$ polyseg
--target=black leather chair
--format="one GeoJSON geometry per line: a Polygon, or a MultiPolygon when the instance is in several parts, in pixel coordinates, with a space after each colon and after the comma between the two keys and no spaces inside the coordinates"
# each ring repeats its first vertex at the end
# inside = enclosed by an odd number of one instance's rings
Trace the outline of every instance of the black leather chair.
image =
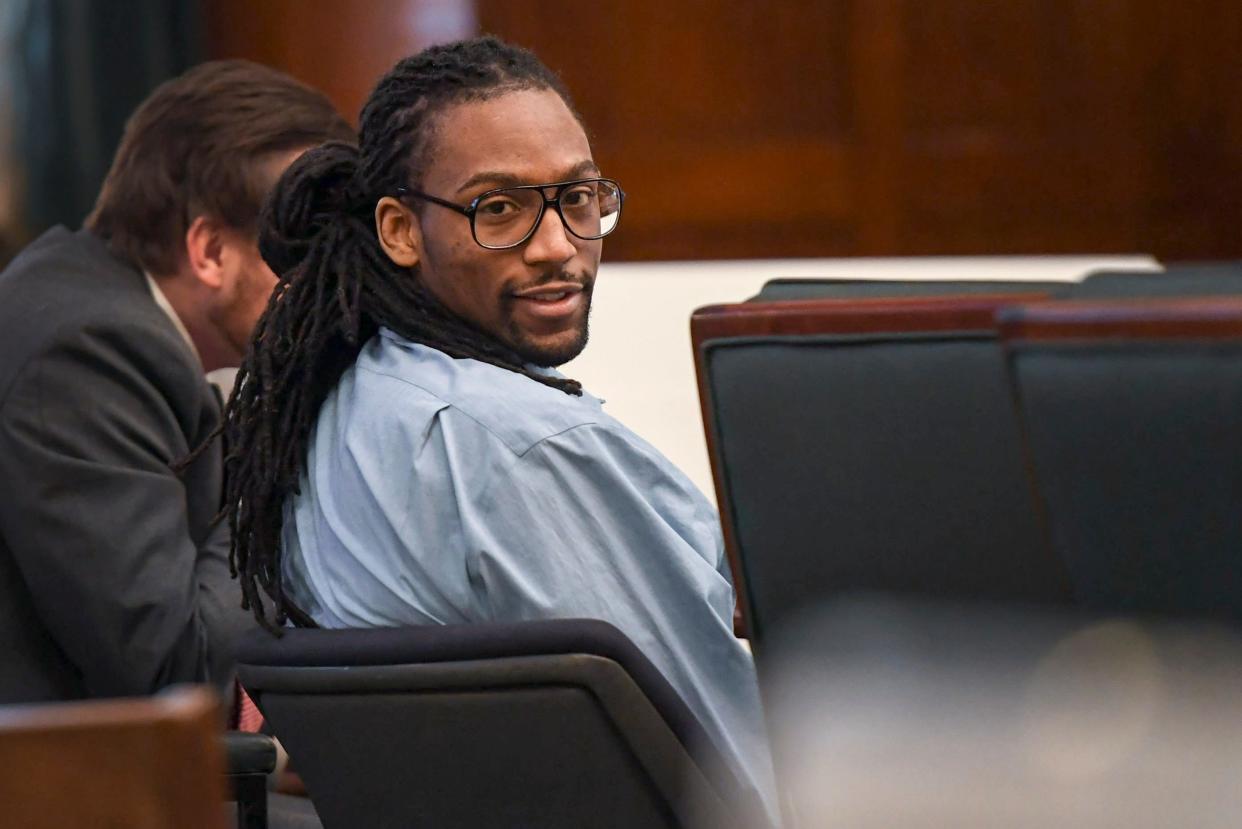
{"type": "Polygon", "coordinates": [[[1039,489],[1046,504],[1053,542],[1073,577],[1080,606],[1091,609],[1169,613],[1242,619],[1242,302],[1242,298],[1174,301],[1063,303],[1005,311],[1002,326],[1039,489]]]}
{"type": "Polygon", "coordinates": [[[1057,295],[1072,283],[1057,281],[973,280],[913,280],[826,278],[776,278],[766,282],[758,294],[749,301],[760,302],[823,299],[869,299],[1019,293],[1035,292],[1057,295]]]}
{"type": "Polygon", "coordinates": [[[646,827],[754,825],[754,800],[742,789],[678,694],[624,635],[603,621],[558,620],[534,622],[360,630],[289,630],[280,638],[258,631],[241,643],[238,676],[271,724],[302,777],[325,827],[646,827]]]}
{"type": "Polygon", "coordinates": [[[878,301],[747,304],[701,309],[692,320],[703,412],[721,512],[756,655],[762,655],[765,637],[804,608],[846,591],[872,590],[966,599],[1061,601],[1067,596],[1063,570],[1052,556],[1035,507],[993,315],[1011,296],[975,296],[878,301]]]}
{"type": "Polygon", "coordinates": [[[1093,299],[1157,297],[1234,296],[1242,295],[1242,262],[1169,266],[1165,271],[1143,271],[1103,270],[1090,273],[1079,283],[1071,283],[1062,294],[1067,299],[1093,299]]]}

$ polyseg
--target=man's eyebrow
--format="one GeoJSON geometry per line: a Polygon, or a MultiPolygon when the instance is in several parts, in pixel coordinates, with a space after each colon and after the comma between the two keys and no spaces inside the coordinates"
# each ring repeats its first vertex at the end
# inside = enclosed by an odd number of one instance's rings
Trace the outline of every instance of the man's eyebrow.
{"type": "MultiPolygon", "coordinates": [[[[470,176],[457,190],[458,195],[481,184],[488,184],[496,188],[511,187],[542,183],[528,181],[508,172],[496,171],[483,171],[470,176]]],[[[599,169],[594,160],[586,159],[565,170],[554,180],[559,181],[571,180],[588,175],[598,175],[599,169]]]]}

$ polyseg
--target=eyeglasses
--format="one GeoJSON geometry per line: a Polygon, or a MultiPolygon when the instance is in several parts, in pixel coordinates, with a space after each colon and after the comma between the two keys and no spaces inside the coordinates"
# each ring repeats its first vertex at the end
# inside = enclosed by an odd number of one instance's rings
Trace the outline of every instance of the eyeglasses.
{"type": "Polygon", "coordinates": [[[412,196],[452,210],[469,218],[473,237],[477,244],[487,249],[500,250],[520,246],[534,235],[549,205],[555,209],[566,229],[576,237],[586,240],[599,239],[611,233],[618,225],[625,194],[616,181],[604,178],[589,178],[563,182],[502,188],[487,191],[476,197],[465,207],[411,188],[397,188],[397,197],[412,196]]]}

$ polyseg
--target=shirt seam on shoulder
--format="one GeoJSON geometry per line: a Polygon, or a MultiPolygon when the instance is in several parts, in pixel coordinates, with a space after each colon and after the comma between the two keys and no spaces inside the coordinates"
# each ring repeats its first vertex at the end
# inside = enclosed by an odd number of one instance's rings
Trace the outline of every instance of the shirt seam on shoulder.
{"type": "MultiPolygon", "coordinates": [[[[570,432],[584,427],[599,426],[612,431],[607,425],[596,422],[575,424],[534,442],[522,452],[514,452],[514,460],[504,468],[503,475],[512,475],[515,467],[524,460],[536,449],[544,447],[553,439],[564,435],[570,432]]],[[[473,503],[481,503],[491,492],[498,476],[492,476],[478,492],[472,496],[473,503]]]]}
{"type": "Polygon", "coordinates": [[[534,442],[522,452],[516,453],[519,458],[523,458],[532,451],[545,445],[555,439],[565,435],[569,432],[588,427],[597,427],[602,428],[607,431],[615,431],[606,424],[595,420],[574,424],[552,434],[547,435],[534,442]]]}
{"type": "Polygon", "coordinates": [[[600,425],[596,420],[573,424],[553,434],[543,436],[519,452],[507,440],[488,425],[461,407],[447,400],[426,387],[403,376],[356,364],[358,370],[374,375],[386,377],[421,391],[473,422],[503,445],[518,458],[522,458],[533,449],[546,441],[564,434],[569,431],[583,426],[600,425]]]}
{"type": "Polygon", "coordinates": [[[452,406],[452,404],[439,395],[423,386],[407,378],[400,375],[385,371],[381,371],[355,362],[357,370],[379,376],[386,377],[412,387],[420,390],[424,392],[448,406],[452,406]]]}

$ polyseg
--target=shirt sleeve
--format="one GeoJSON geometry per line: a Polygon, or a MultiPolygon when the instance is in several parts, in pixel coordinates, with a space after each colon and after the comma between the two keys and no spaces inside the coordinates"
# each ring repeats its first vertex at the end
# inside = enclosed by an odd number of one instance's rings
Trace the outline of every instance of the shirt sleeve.
{"type": "Polygon", "coordinates": [[[725,754],[741,759],[761,751],[762,735],[752,661],[732,633],[733,589],[728,578],[716,514],[701,493],[653,449],[615,428],[589,423],[537,443],[494,479],[462,516],[469,545],[467,564],[493,619],[512,620],[577,617],[604,619],[620,629],[651,659],[683,697],[725,754]]]}
{"type": "Polygon", "coordinates": [[[0,418],[0,479],[8,485],[0,504],[0,526],[42,621],[93,695],[144,694],[175,681],[226,682],[231,673],[231,639],[252,623],[239,607],[239,592],[227,573],[227,531],[219,524],[200,538],[191,538],[185,485],[169,466],[189,451],[185,428],[157,377],[169,367],[151,368],[164,355],[150,340],[162,333],[144,330],[125,334],[83,331],[62,339],[29,364],[7,394],[0,418]]]}

